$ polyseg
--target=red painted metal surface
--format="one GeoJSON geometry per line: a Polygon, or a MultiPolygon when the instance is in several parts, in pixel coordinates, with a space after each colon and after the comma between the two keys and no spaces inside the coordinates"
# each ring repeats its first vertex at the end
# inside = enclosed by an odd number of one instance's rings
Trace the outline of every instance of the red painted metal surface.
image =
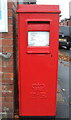
{"type": "Polygon", "coordinates": [[[19,59],[18,66],[19,64],[18,73],[18,77],[19,95],[19,112],[20,116],[55,116],[56,114],[56,97],[57,85],[58,67],[58,42],[59,24],[59,15],[60,11],[59,10],[59,6],[52,6],[45,5],[47,6],[37,5],[20,5],[18,8],[17,12],[19,12],[18,15],[18,47],[19,55],[18,53],[19,59]],[[49,46],[39,47],[34,47],[28,46],[28,31],[49,31],[50,33],[50,42],[49,46]]]}
{"type": "Polygon", "coordinates": [[[35,12],[39,13],[42,12],[42,13],[46,12],[47,14],[47,12],[56,13],[60,13],[59,6],[57,5],[47,5],[49,6],[45,5],[46,6],[42,5],[26,5],[22,6],[24,5],[19,5],[18,8],[17,12],[35,12]],[[26,8],[27,8],[27,9],[26,10],[26,8]]]}

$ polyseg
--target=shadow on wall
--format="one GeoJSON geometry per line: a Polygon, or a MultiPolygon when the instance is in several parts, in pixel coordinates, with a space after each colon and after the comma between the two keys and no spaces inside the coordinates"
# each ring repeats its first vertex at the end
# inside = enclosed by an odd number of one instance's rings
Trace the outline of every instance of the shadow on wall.
{"type": "Polygon", "coordinates": [[[17,16],[16,12],[14,16],[14,12],[13,14],[13,44],[14,54],[13,52],[14,60],[14,114],[18,114],[18,97],[19,99],[18,94],[18,55],[17,50],[18,52],[17,48],[18,50],[18,45],[17,42],[18,42],[17,38],[18,40],[17,35],[17,16]]]}

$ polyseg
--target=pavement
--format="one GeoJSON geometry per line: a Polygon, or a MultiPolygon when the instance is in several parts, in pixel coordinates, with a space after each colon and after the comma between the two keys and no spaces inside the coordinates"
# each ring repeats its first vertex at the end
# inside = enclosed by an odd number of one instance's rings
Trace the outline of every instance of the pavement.
{"type": "Polygon", "coordinates": [[[65,49],[67,48],[63,48],[59,50],[61,52],[69,56],[70,58],[71,56],[71,47],[70,50],[65,49]]]}
{"type": "MultiPolygon", "coordinates": [[[[60,60],[59,59],[58,70],[58,74],[59,72],[58,77],[58,91],[60,92],[57,92],[57,113],[56,118],[69,118],[69,110],[70,106],[69,108],[70,102],[71,98],[69,99],[69,94],[70,96],[69,92],[70,91],[71,91],[70,89],[69,91],[69,83],[70,83],[69,79],[70,81],[70,74],[69,76],[70,70],[71,62],[60,60]]],[[[60,49],[59,51],[64,54],[70,57],[71,57],[71,50],[67,51],[69,50],[64,49],[60,49]]]]}
{"type": "Polygon", "coordinates": [[[62,63],[61,64],[59,60],[59,75],[58,83],[59,91],[61,92],[57,93],[57,116],[55,117],[60,118],[69,118],[69,67],[63,65],[65,64],[62,64],[65,62],[63,60],[63,63],[62,63]]]}

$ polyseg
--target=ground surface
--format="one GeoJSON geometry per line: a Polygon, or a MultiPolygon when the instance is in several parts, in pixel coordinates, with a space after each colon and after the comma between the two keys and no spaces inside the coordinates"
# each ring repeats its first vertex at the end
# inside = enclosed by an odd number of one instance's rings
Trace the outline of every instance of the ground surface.
{"type": "Polygon", "coordinates": [[[60,49],[59,52],[59,67],[58,71],[59,69],[58,74],[59,72],[58,77],[58,84],[59,92],[57,94],[57,116],[55,117],[60,118],[69,118],[69,104],[70,106],[69,97],[69,90],[70,92],[69,88],[70,78],[70,74],[68,73],[70,73],[71,59],[71,49],[69,50],[64,49],[60,49]]]}

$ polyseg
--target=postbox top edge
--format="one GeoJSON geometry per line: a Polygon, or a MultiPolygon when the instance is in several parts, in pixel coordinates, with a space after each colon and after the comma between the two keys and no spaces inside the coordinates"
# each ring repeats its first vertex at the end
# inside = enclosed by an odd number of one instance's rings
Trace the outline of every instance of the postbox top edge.
{"type": "Polygon", "coordinates": [[[56,12],[54,13],[60,13],[61,11],[59,9],[59,5],[27,5],[21,4],[19,5],[18,6],[17,13],[26,12],[54,12],[52,13],[56,12]]]}

